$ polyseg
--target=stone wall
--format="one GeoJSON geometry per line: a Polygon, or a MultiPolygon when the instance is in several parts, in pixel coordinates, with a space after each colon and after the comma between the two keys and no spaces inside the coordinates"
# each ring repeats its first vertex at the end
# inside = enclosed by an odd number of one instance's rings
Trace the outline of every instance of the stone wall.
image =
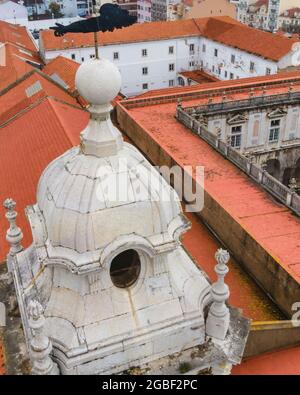
{"type": "MultiPolygon", "coordinates": [[[[203,210],[197,214],[216,235],[231,252],[244,268],[276,303],[287,317],[291,317],[292,313],[291,307],[294,302],[300,301],[300,289],[299,285],[273,257],[233,218],[227,213],[225,209],[221,206],[205,190],[205,205],[203,210]]],[[[159,166],[163,165],[172,166],[177,164],[171,156],[148,134],[130,117],[126,110],[118,106],[117,108],[118,120],[121,130],[126,131],[126,133],[133,142],[148,158],[153,164],[159,166]]]]}
{"type": "Polygon", "coordinates": [[[244,358],[250,357],[262,354],[262,353],[271,352],[282,348],[298,346],[300,345],[300,321],[299,326],[295,326],[292,321],[273,321],[271,322],[258,322],[252,323],[244,355],[244,358]]]}

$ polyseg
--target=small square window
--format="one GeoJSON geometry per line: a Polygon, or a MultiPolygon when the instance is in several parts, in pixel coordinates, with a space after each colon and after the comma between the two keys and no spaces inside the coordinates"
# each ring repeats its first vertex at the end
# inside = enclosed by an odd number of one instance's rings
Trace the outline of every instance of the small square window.
{"type": "Polygon", "coordinates": [[[149,89],[148,88],[148,83],[143,83],[142,86],[143,90],[149,89]]]}
{"type": "Polygon", "coordinates": [[[119,53],[118,52],[114,52],[113,54],[113,58],[114,60],[118,60],[119,58],[119,53]]]}

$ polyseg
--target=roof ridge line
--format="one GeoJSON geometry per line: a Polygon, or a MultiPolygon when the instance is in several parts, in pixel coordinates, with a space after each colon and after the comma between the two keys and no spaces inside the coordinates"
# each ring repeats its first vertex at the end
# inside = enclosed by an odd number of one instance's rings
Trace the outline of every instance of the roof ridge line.
{"type": "Polygon", "coordinates": [[[21,116],[25,113],[30,111],[37,106],[42,102],[49,98],[46,96],[43,97],[37,100],[27,107],[21,110],[15,114],[13,116],[2,123],[0,125],[0,129],[5,126],[9,123],[12,122],[21,116]]]}

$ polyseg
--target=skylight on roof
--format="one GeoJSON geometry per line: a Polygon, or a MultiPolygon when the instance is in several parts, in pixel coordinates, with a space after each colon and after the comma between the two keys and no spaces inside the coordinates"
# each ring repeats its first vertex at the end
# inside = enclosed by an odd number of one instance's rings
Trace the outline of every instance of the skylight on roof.
{"type": "Polygon", "coordinates": [[[27,88],[25,90],[26,96],[29,98],[33,96],[33,95],[37,93],[41,90],[42,90],[42,86],[40,82],[41,81],[36,81],[36,82],[27,88]]]}

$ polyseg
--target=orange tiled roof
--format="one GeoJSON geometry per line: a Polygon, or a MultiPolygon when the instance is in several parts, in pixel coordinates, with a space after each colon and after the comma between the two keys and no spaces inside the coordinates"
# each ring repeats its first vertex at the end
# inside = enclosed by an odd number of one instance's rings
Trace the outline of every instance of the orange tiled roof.
{"type": "Polygon", "coordinates": [[[297,42],[296,40],[278,36],[271,33],[252,28],[239,23],[232,23],[230,17],[220,17],[216,18],[210,18],[205,22],[204,18],[195,20],[195,22],[201,31],[203,36],[223,44],[243,50],[247,52],[255,54],[274,61],[277,61],[290,52],[293,46],[297,42]]]}
{"type": "Polygon", "coordinates": [[[242,362],[241,365],[235,366],[233,367],[232,372],[233,375],[300,375],[300,346],[296,347],[280,350],[264,354],[250,358],[242,362]]]}
{"type": "Polygon", "coordinates": [[[0,67],[0,91],[7,87],[7,86],[21,77],[28,72],[35,68],[32,64],[39,66],[42,62],[36,53],[25,50],[22,48],[9,43],[6,43],[2,49],[0,49],[1,54],[0,67]],[[31,64],[27,62],[33,62],[31,64]]]}
{"type": "MultiPolygon", "coordinates": [[[[74,145],[79,145],[79,135],[88,122],[89,116],[84,110],[65,104],[51,98],[46,98],[25,111],[5,125],[0,127],[0,201],[3,202],[8,196],[17,201],[18,221],[24,232],[23,246],[28,246],[31,241],[30,230],[24,211],[25,207],[36,202],[36,190],[38,181],[42,172],[49,163],[74,145]]],[[[2,220],[0,224],[0,262],[4,261],[9,247],[5,239],[5,234],[7,227],[6,221],[2,220]]],[[[1,203],[0,208],[0,217],[4,219],[4,211],[1,203]]]]}
{"type": "Polygon", "coordinates": [[[188,71],[180,72],[179,74],[200,84],[207,82],[212,82],[219,81],[218,78],[215,77],[209,74],[208,74],[202,70],[191,70],[193,71],[188,71]]]}
{"type": "Polygon", "coordinates": [[[52,60],[43,68],[43,72],[48,75],[51,76],[54,74],[58,75],[59,78],[63,80],[71,91],[75,91],[75,75],[78,68],[80,64],[74,61],[69,59],[62,56],[58,56],[52,60]]]}
{"type": "MultiPolygon", "coordinates": [[[[140,103],[139,98],[125,101],[118,103],[140,127],[179,165],[204,166],[205,170],[205,191],[226,210],[229,215],[269,253],[284,270],[300,284],[300,266],[299,259],[300,247],[299,243],[300,227],[299,221],[288,208],[276,202],[268,193],[255,183],[232,163],[225,159],[203,140],[192,133],[175,119],[177,97],[181,97],[183,101],[183,106],[195,106],[207,103],[207,96],[195,95],[185,96],[177,92],[177,95],[162,95],[147,99],[143,98],[144,102],[140,103]]],[[[277,80],[282,78],[282,84],[270,81],[267,87],[268,94],[286,93],[290,87],[286,76],[297,73],[288,73],[284,76],[276,76],[277,80]]],[[[239,87],[231,93],[229,99],[235,100],[248,97],[249,93],[250,79],[249,78],[241,92],[242,80],[239,80],[239,87]]],[[[300,91],[300,72],[294,79],[293,89],[300,91]]],[[[262,83],[255,93],[261,96],[265,83],[262,83]]],[[[203,92],[203,85],[196,86],[199,92],[203,92]]],[[[208,84],[208,93],[212,86],[220,82],[208,84]]]]}
{"type": "Polygon", "coordinates": [[[300,13],[300,9],[299,7],[295,7],[290,9],[289,9],[283,12],[280,16],[283,17],[293,18],[295,17],[295,13],[300,13]],[[286,14],[287,12],[287,16],[286,14]]]}
{"type": "Polygon", "coordinates": [[[14,44],[25,49],[29,50],[33,52],[37,52],[37,48],[27,30],[26,27],[8,23],[4,21],[0,21],[0,43],[6,43],[6,42],[14,44]]]}
{"type": "Polygon", "coordinates": [[[16,115],[21,111],[32,105],[33,103],[46,97],[52,97],[75,106],[80,106],[76,99],[64,89],[52,81],[49,77],[34,69],[10,85],[0,93],[0,107],[1,111],[0,116],[0,125],[16,115]],[[35,91],[30,92],[30,89],[34,89],[36,87],[35,91]]]}
{"type": "MultiPolygon", "coordinates": [[[[108,45],[135,42],[161,40],[180,37],[203,36],[218,42],[276,61],[280,59],[290,51],[296,40],[278,36],[252,28],[240,23],[230,17],[223,16],[219,17],[214,17],[182,20],[178,21],[168,21],[152,22],[144,24],[135,24],[126,28],[116,30],[112,32],[98,33],[98,38],[101,45],[108,45]]],[[[62,37],[55,37],[52,30],[45,30],[41,32],[41,45],[47,50],[59,50],[67,48],[73,48],[93,46],[94,42],[93,33],[83,34],[67,34],[62,37]]]]}

